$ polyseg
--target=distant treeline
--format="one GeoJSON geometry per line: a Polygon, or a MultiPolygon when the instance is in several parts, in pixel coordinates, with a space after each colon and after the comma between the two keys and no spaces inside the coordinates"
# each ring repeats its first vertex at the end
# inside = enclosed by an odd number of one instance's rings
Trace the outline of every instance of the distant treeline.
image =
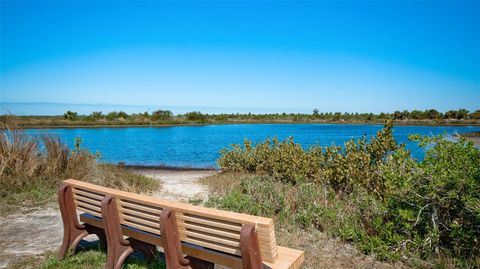
{"type": "MultiPolygon", "coordinates": [[[[96,111],[92,112],[88,115],[80,115],[76,112],[72,111],[65,112],[63,116],[18,116],[20,124],[27,126],[72,126],[79,125],[83,126],[94,125],[145,125],[188,124],[225,123],[259,123],[276,122],[280,123],[289,122],[348,122],[361,123],[363,122],[382,123],[387,119],[392,119],[399,123],[403,123],[407,124],[411,123],[450,124],[469,123],[476,124],[480,123],[480,110],[476,110],[472,112],[465,109],[451,110],[443,113],[433,109],[424,110],[402,111],[395,111],[392,113],[352,113],[332,112],[324,113],[315,108],[310,114],[302,113],[241,114],[237,113],[225,114],[206,114],[196,111],[189,112],[184,114],[174,115],[171,111],[159,109],[153,112],[135,113],[129,114],[122,111],[115,111],[107,113],[100,111],[96,111]]],[[[1,116],[2,119],[7,116],[1,116]]]]}

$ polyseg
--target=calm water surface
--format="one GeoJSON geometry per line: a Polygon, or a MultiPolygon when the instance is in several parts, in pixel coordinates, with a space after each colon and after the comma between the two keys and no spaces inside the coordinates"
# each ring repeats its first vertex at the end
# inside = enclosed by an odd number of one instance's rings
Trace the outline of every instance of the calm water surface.
{"type": "MultiPolygon", "coordinates": [[[[184,167],[207,168],[216,167],[216,160],[219,156],[219,150],[235,143],[242,143],[245,137],[256,142],[269,138],[277,137],[283,139],[293,136],[296,142],[301,144],[305,148],[315,144],[325,146],[334,144],[341,145],[345,141],[351,138],[357,138],[363,135],[372,136],[381,129],[382,125],[326,124],[239,124],[233,125],[184,126],[157,128],[153,127],[131,128],[85,128],[63,129],[29,129],[28,133],[38,135],[47,133],[57,135],[72,148],[75,137],[79,136],[82,140],[82,147],[86,148],[93,152],[101,151],[101,161],[112,163],[124,162],[131,165],[156,165],[178,167],[184,167]]],[[[421,158],[423,154],[416,144],[408,141],[407,135],[417,133],[430,136],[445,133],[452,134],[473,131],[480,131],[480,126],[395,126],[394,135],[398,142],[405,143],[415,157],[421,158]]]]}

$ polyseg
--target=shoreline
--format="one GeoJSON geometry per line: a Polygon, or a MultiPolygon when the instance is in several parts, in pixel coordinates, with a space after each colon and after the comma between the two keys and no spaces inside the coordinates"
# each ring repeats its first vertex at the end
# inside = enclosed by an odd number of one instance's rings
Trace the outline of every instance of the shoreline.
{"type": "MultiPolygon", "coordinates": [[[[203,168],[195,167],[183,167],[177,166],[155,165],[131,165],[125,164],[127,165],[119,165],[126,168],[125,169],[133,171],[153,171],[151,172],[160,171],[165,171],[180,172],[184,171],[186,172],[190,171],[195,172],[193,171],[203,172],[201,171],[210,172],[216,172],[220,171],[220,170],[213,167],[207,167],[203,168]]],[[[117,165],[118,167],[118,164],[114,164],[112,165],[117,165]]],[[[109,164],[107,165],[111,165],[113,164],[109,164]]]]}
{"type": "MultiPolygon", "coordinates": [[[[258,122],[226,122],[204,123],[193,123],[171,124],[112,124],[74,125],[39,125],[19,124],[20,127],[26,129],[70,129],[89,128],[93,129],[100,128],[158,128],[181,127],[189,126],[194,127],[217,125],[241,125],[243,124],[247,125],[276,124],[315,124],[326,125],[330,124],[337,125],[384,125],[386,122],[358,122],[336,121],[304,121],[300,122],[286,121],[260,121],[258,122]]],[[[455,122],[448,123],[444,122],[441,123],[416,121],[412,122],[394,121],[394,125],[399,126],[476,126],[480,126],[480,122],[471,123],[455,122]]]]}

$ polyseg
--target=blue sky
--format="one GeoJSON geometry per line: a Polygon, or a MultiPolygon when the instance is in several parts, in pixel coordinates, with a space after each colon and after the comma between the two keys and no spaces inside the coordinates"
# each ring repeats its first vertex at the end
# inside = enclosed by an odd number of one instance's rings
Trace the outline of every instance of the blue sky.
{"type": "MultiPolygon", "coordinates": [[[[177,113],[183,108],[196,109],[208,112],[220,107],[225,112],[232,111],[310,112],[314,107],[324,111],[373,112],[435,108],[444,111],[461,107],[473,110],[480,108],[480,1],[426,2],[359,1],[349,2],[234,2],[84,1],[31,1],[27,2],[1,1],[0,99],[4,107],[16,103],[90,104],[101,108],[105,104],[124,106],[127,111],[136,107],[169,107],[177,113]]],[[[39,104],[13,112],[32,114],[58,113],[39,104]]],[[[58,109],[59,115],[69,105],[58,109]]]]}

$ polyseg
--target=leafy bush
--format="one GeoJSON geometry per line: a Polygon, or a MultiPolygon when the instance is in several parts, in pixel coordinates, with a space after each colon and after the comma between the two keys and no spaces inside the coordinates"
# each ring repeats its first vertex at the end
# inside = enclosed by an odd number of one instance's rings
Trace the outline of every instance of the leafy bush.
{"type": "Polygon", "coordinates": [[[280,142],[275,137],[272,141],[268,139],[253,146],[251,141],[245,139],[243,147],[237,144],[228,149],[222,149],[218,164],[223,172],[236,171],[255,172],[267,174],[286,182],[295,183],[302,179],[319,183],[327,183],[338,191],[352,191],[353,185],[358,184],[371,191],[380,192],[383,188],[383,180],[378,171],[378,167],[384,163],[388,154],[404,146],[397,144],[393,137],[393,125],[390,120],[380,132],[368,141],[365,135],[356,141],[352,139],[346,142],[343,147],[339,146],[324,147],[314,146],[305,151],[300,144],[294,143],[293,137],[280,142]]]}
{"type": "Polygon", "coordinates": [[[64,119],[68,120],[72,120],[73,121],[77,119],[78,115],[78,113],[76,112],[68,111],[64,113],[64,119]]]}
{"type": "Polygon", "coordinates": [[[379,259],[397,260],[403,257],[419,257],[423,259],[437,259],[444,257],[453,260],[453,266],[473,267],[480,262],[480,150],[464,140],[454,140],[445,136],[427,137],[412,135],[410,139],[417,142],[425,151],[425,158],[419,161],[413,158],[408,150],[393,139],[391,122],[387,124],[376,136],[367,141],[366,137],[346,142],[343,147],[314,147],[304,150],[290,138],[285,141],[267,140],[254,146],[246,139],[243,146],[233,145],[231,149],[223,150],[218,162],[223,172],[235,171],[255,173],[260,176],[244,177],[241,183],[233,186],[230,190],[211,197],[207,204],[226,209],[278,218],[282,222],[304,227],[313,227],[357,244],[360,249],[367,253],[375,253],[379,259]]]}
{"type": "Polygon", "coordinates": [[[200,113],[202,112],[192,111],[194,112],[189,112],[185,114],[186,119],[189,121],[197,121],[203,123],[207,122],[208,117],[207,115],[200,113]]]}
{"type": "Polygon", "coordinates": [[[171,111],[167,110],[157,110],[152,113],[151,119],[157,121],[161,120],[162,121],[167,121],[172,119],[173,114],[171,111]]]}

